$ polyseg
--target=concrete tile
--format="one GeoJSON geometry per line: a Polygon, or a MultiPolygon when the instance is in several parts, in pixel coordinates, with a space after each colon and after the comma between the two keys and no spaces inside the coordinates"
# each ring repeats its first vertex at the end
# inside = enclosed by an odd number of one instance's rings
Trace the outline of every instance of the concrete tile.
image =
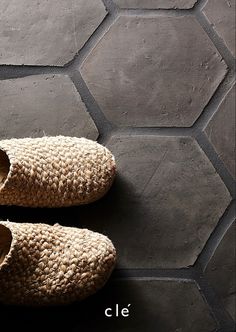
{"type": "Polygon", "coordinates": [[[192,125],[201,113],[226,73],[226,65],[211,41],[194,18],[189,16],[175,17],[160,16],[156,17],[146,16],[121,16],[116,21],[92,51],[82,65],[81,72],[90,90],[107,118],[116,125],[120,126],[147,127],[157,126],[162,127],[187,127],[192,125]]]}
{"type": "Polygon", "coordinates": [[[224,98],[219,107],[217,111],[206,127],[205,131],[210,141],[213,145],[216,151],[234,178],[236,177],[235,160],[235,134],[236,136],[235,127],[235,84],[227,94],[224,98]]]}
{"type": "Polygon", "coordinates": [[[29,1],[25,0],[0,0],[0,7],[1,16],[0,25],[0,43],[1,47],[0,58],[0,64],[23,65],[48,65],[61,66],[73,59],[76,53],[82,48],[84,44],[102,21],[106,15],[106,10],[101,0],[59,0],[55,1],[39,0],[33,0],[29,1]]]}
{"type": "Polygon", "coordinates": [[[40,137],[46,135],[55,135],[82,136],[93,139],[97,139],[98,135],[98,131],[73,83],[67,75],[38,75],[36,76],[30,76],[22,78],[0,81],[0,108],[1,112],[0,131],[0,138],[25,137],[40,137]]]}

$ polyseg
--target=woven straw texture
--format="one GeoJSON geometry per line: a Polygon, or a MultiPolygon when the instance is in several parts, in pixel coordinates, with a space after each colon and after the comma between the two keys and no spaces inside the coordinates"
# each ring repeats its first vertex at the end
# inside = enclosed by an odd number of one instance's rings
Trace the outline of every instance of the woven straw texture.
{"type": "Polygon", "coordinates": [[[7,304],[28,305],[50,305],[67,304],[74,301],[83,299],[92,294],[102,287],[109,277],[114,267],[116,258],[116,253],[114,247],[109,239],[103,235],[84,229],[79,229],[57,225],[51,226],[43,224],[20,224],[8,222],[0,222],[0,302],[7,304]],[[9,246],[9,236],[11,236],[11,241],[9,246]]]}
{"type": "Polygon", "coordinates": [[[115,161],[113,156],[108,149],[97,143],[84,138],[75,138],[58,136],[53,137],[14,139],[0,141],[0,205],[14,205],[30,207],[59,207],[86,204],[94,201],[102,197],[109,189],[113,181],[115,174],[115,161]],[[7,173],[6,170],[9,162],[9,169],[7,173]]]}

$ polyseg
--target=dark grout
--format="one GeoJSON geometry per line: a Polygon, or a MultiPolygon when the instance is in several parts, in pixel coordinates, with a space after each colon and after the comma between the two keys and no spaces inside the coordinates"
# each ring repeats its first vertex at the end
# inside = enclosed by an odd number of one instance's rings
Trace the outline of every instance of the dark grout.
{"type": "Polygon", "coordinates": [[[217,111],[220,105],[224,98],[232,87],[234,83],[234,75],[233,71],[230,70],[222,81],[217,88],[214,94],[208,103],[199,117],[195,122],[193,127],[197,128],[199,130],[204,130],[207,126],[209,122],[214,115],[217,111]]]}
{"type": "Polygon", "coordinates": [[[110,14],[112,13],[116,13],[119,9],[116,5],[112,0],[102,0],[103,3],[105,7],[110,14]]]}
{"type": "Polygon", "coordinates": [[[97,44],[114,23],[117,19],[118,15],[116,11],[112,12],[112,13],[108,12],[108,13],[102,22],[86,42],[84,45],[75,56],[71,62],[70,62],[66,65],[69,70],[72,71],[76,70],[80,68],[84,61],[91,51],[97,44]]]}
{"type": "Polygon", "coordinates": [[[79,72],[75,70],[74,72],[70,72],[70,77],[75,86],[79,93],[83,102],[85,103],[86,107],[98,130],[100,136],[99,137],[99,142],[102,143],[106,136],[110,135],[111,130],[113,129],[113,125],[107,120],[97,103],[91,93],[79,72]]]}
{"type": "Polygon", "coordinates": [[[192,282],[195,280],[195,271],[196,270],[191,267],[187,268],[171,269],[157,269],[159,268],[153,269],[140,268],[136,269],[116,269],[113,274],[113,278],[118,279],[130,279],[145,278],[147,279],[166,280],[187,281],[192,282]]]}
{"type": "Polygon", "coordinates": [[[67,69],[65,67],[47,66],[37,66],[21,65],[23,66],[17,65],[0,65],[0,80],[14,79],[18,78],[22,78],[28,76],[37,75],[50,74],[63,74],[67,73],[67,69]]]}
{"type": "Polygon", "coordinates": [[[200,269],[204,272],[206,269],[211,259],[219,245],[224,236],[235,220],[235,210],[236,206],[235,201],[231,201],[231,202],[216,226],[209,238],[202,251],[198,257],[196,262],[195,263],[196,268],[200,269]]]}
{"type": "Polygon", "coordinates": [[[209,141],[205,133],[200,131],[198,132],[197,130],[195,137],[195,138],[199,145],[205,153],[212,164],[223,181],[233,199],[235,198],[235,182],[232,176],[228,170],[225,165],[219,157],[218,155],[209,141]]]}
{"type": "Polygon", "coordinates": [[[190,136],[194,136],[194,130],[193,128],[183,127],[117,127],[117,128],[113,130],[112,134],[115,136],[123,135],[127,136],[128,135],[136,135],[134,136],[141,135],[145,135],[166,136],[178,136],[183,137],[190,136]]]}
{"type": "Polygon", "coordinates": [[[198,0],[194,6],[193,8],[195,12],[197,12],[202,11],[202,10],[205,6],[208,0],[198,0]]]}
{"type": "Polygon", "coordinates": [[[123,8],[118,10],[120,15],[139,16],[152,16],[150,17],[157,16],[178,17],[187,16],[193,16],[194,14],[194,10],[192,9],[135,9],[127,8],[123,8]]]}
{"type": "Polygon", "coordinates": [[[204,14],[200,11],[196,11],[196,17],[198,21],[201,26],[213,43],[223,59],[224,59],[229,69],[233,71],[235,70],[235,60],[231,53],[225,45],[223,41],[217,34],[212,26],[208,21],[204,14]]]}
{"type": "Polygon", "coordinates": [[[216,321],[218,325],[218,327],[217,331],[221,331],[227,332],[225,331],[235,332],[234,328],[235,328],[234,322],[230,315],[229,314],[225,309],[220,300],[204,275],[199,271],[199,272],[195,280],[199,288],[199,290],[204,299],[208,305],[210,309],[212,314],[216,321]]]}

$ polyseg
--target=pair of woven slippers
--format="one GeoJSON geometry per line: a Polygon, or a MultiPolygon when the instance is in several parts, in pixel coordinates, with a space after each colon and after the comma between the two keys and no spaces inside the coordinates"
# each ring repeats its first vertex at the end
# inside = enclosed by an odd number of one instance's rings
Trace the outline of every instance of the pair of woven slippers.
{"type": "MultiPolygon", "coordinates": [[[[99,290],[105,284],[114,268],[116,260],[116,251],[111,241],[104,235],[85,229],[66,227],[58,225],[51,226],[44,224],[22,224],[6,221],[0,221],[0,302],[5,304],[40,305],[51,305],[66,304],[83,299],[99,290]]],[[[108,149],[93,141],[83,138],[75,138],[58,136],[53,137],[14,139],[0,141],[0,205],[13,205],[27,207],[67,207],[94,202],[106,194],[111,186],[115,176],[116,169],[114,157],[108,149]]]]}

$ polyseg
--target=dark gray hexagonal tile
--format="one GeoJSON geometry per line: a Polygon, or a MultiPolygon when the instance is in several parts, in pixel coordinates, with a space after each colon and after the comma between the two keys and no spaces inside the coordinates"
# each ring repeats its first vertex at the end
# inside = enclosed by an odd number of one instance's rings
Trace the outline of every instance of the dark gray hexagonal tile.
{"type": "Polygon", "coordinates": [[[197,1],[198,0],[144,0],[113,0],[119,7],[124,8],[133,8],[154,9],[162,9],[160,8],[168,9],[172,8],[174,9],[178,8],[179,9],[187,9],[192,8],[197,1]]]}
{"type": "Polygon", "coordinates": [[[40,75],[36,76],[30,76],[22,78],[0,81],[0,108],[1,112],[0,131],[0,138],[24,137],[28,136],[35,137],[46,135],[59,135],[82,136],[94,139],[98,138],[98,132],[96,127],[70,78],[64,75],[40,75]]]}
{"type": "Polygon", "coordinates": [[[210,235],[229,203],[231,198],[221,179],[201,149],[193,139],[184,137],[170,137],[144,136],[113,136],[107,145],[115,155],[118,168],[118,176],[108,195],[102,200],[96,203],[78,210],[75,217],[66,217],[67,211],[64,218],[77,220],[80,226],[87,227],[106,234],[113,240],[118,252],[118,268],[179,268],[188,266],[193,264],[203,248],[210,235]]]}
{"type": "Polygon", "coordinates": [[[10,64],[19,65],[23,64],[32,65],[50,65],[61,66],[73,59],[75,55],[81,48],[102,21],[106,15],[106,10],[101,0],[76,0],[78,1],[66,0],[49,1],[41,0],[33,0],[29,1],[25,0],[0,0],[0,7],[1,16],[0,25],[0,43],[1,47],[0,56],[0,64],[10,64]]]}
{"type": "Polygon", "coordinates": [[[234,57],[235,57],[235,19],[235,10],[236,12],[235,4],[235,0],[227,0],[222,1],[216,0],[208,0],[203,10],[203,12],[213,26],[215,30],[223,40],[226,45],[229,49],[234,57]]]}
{"type": "Polygon", "coordinates": [[[210,121],[205,130],[208,137],[217,152],[234,178],[236,177],[235,170],[235,109],[235,84],[227,94],[224,98],[219,107],[217,111],[213,117],[210,121]]]}
{"type": "Polygon", "coordinates": [[[235,263],[236,255],[235,257],[236,239],[236,223],[235,221],[231,227],[230,227],[216,251],[207,268],[206,274],[226,308],[233,318],[236,320],[236,272],[235,263]]]}
{"type": "Polygon", "coordinates": [[[194,18],[189,16],[184,17],[148,16],[121,16],[113,25],[85,60],[81,67],[82,74],[91,92],[97,101],[105,115],[110,121],[120,126],[162,126],[187,127],[192,125],[202,111],[226,73],[226,66],[211,41],[194,18]]]}

